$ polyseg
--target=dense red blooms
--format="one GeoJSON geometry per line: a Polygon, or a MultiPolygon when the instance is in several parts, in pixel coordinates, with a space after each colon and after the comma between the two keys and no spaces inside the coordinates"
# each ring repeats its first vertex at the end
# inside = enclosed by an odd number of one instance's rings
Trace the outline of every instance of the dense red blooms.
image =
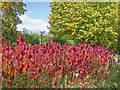
{"type": "MultiPolygon", "coordinates": [[[[100,77],[99,74],[105,75],[108,70],[109,67],[107,66],[111,66],[114,61],[114,60],[110,52],[109,53],[109,48],[105,48],[102,46],[97,46],[93,47],[89,44],[78,44],[78,46],[72,46],[67,44],[61,45],[59,44],[61,43],[57,43],[54,41],[47,41],[46,45],[39,44],[39,45],[36,44],[32,46],[28,45],[24,42],[24,38],[19,38],[17,41],[17,45],[11,48],[10,46],[5,43],[2,44],[2,59],[3,63],[2,68],[4,75],[9,65],[10,69],[11,67],[15,67],[10,71],[14,71],[14,69],[20,74],[24,74],[22,73],[25,72],[33,78],[37,77],[41,77],[42,78],[41,74],[48,73],[45,75],[47,75],[44,81],[47,82],[49,81],[49,78],[59,78],[55,80],[58,81],[60,77],[61,78],[64,78],[65,75],[67,75],[69,79],[70,78],[76,77],[77,74],[77,79],[74,81],[77,81],[81,79],[82,78],[86,78],[84,77],[89,76],[100,77]]],[[[72,78],[67,80],[71,80],[72,82],[72,78]]]]}
{"type": "Polygon", "coordinates": [[[19,69],[19,73],[22,74],[23,70],[23,69],[25,66],[23,63],[19,69]]]}
{"type": "Polygon", "coordinates": [[[42,71],[41,67],[39,70],[39,73],[43,72],[42,71]]]}

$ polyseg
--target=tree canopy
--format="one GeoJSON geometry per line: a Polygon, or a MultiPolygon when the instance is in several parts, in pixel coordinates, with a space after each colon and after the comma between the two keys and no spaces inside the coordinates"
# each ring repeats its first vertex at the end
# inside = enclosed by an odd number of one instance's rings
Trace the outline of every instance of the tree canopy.
{"type": "Polygon", "coordinates": [[[21,21],[19,17],[20,15],[24,14],[25,10],[26,11],[24,6],[26,5],[22,2],[1,2],[2,6],[1,13],[2,11],[2,19],[1,17],[2,21],[2,24],[1,22],[0,26],[2,29],[2,35],[7,42],[11,44],[14,44],[12,43],[16,42],[17,39],[19,35],[19,32],[15,29],[17,29],[17,26],[16,25],[21,23],[21,21]]]}
{"type": "Polygon", "coordinates": [[[118,37],[118,3],[116,2],[51,2],[50,5],[51,9],[51,13],[49,17],[50,18],[49,23],[50,25],[49,30],[50,28],[50,33],[54,35],[57,38],[64,39],[67,41],[71,41],[75,44],[79,42],[86,43],[92,42],[97,45],[111,46],[111,48],[116,48],[118,44],[117,45],[118,37]]]}

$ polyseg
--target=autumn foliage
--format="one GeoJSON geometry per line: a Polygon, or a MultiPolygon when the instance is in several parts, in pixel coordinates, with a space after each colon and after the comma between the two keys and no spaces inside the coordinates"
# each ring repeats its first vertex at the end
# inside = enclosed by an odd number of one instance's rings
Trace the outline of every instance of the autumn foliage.
{"type": "MultiPolygon", "coordinates": [[[[13,47],[11,47],[7,44],[5,43],[1,44],[2,48],[2,75],[4,78],[4,82],[7,82],[6,86],[9,87],[72,87],[73,85],[77,85],[80,87],[89,87],[99,81],[102,80],[114,62],[114,60],[110,52],[109,51],[109,47],[107,48],[102,47],[104,46],[97,46],[93,47],[89,44],[79,44],[75,46],[73,45],[63,44],[65,45],[59,45],[61,44],[54,41],[48,40],[45,45],[41,44],[28,45],[24,42],[24,38],[19,38],[17,41],[17,45],[13,47]],[[25,84],[18,83],[17,80],[19,77],[19,83],[22,79],[22,83],[24,83],[25,84]]],[[[2,42],[4,42],[3,40],[2,38],[2,42]]]]}

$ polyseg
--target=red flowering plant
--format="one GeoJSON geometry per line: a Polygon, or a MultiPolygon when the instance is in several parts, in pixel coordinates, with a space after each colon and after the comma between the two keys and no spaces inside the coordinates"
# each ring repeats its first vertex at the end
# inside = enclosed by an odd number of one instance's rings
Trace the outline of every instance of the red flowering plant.
{"type": "Polygon", "coordinates": [[[48,40],[45,45],[41,44],[28,45],[24,42],[24,38],[19,38],[17,41],[17,45],[12,47],[5,43],[2,44],[2,70],[3,74],[2,74],[5,79],[5,82],[7,82],[7,87],[74,87],[75,84],[79,87],[91,87],[91,85],[96,84],[96,82],[105,78],[106,73],[107,73],[114,62],[114,60],[109,50],[109,48],[105,48],[102,46],[97,46],[93,47],[89,44],[82,44],[76,45],[78,46],[72,45],[72,46],[67,44],[61,45],[58,43],[54,41],[48,40]]]}
{"type": "Polygon", "coordinates": [[[2,49],[2,44],[1,43],[3,40],[4,39],[0,38],[0,89],[2,84],[2,83],[4,80],[4,78],[2,76],[2,51],[1,53],[2,49]]]}

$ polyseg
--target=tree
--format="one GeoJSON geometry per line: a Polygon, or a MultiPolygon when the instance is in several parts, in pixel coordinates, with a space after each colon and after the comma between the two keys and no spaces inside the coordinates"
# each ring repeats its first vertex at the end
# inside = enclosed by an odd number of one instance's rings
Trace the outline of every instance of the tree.
{"type": "Polygon", "coordinates": [[[23,13],[27,10],[24,9],[25,4],[22,2],[1,2],[2,6],[1,10],[2,14],[2,18],[1,18],[2,20],[2,24],[0,24],[0,28],[2,28],[2,35],[6,41],[12,45],[13,45],[14,41],[15,43],[17,39],[20,34],[16,29],[17,29],[16,25],[21,23],[21,21],[19,17],[19,15],[25,14],[23,13]]]}
{"type": "Polygon", "coordinates": [[[25,42],[28,44],[34,45],[35,44],[39,44],[40,40],[39,41],[40,37],[39,34],[35,33],[29,32],[27,29],[23,28],[22,33],[23,36],[25,36],[25,42]]]}
{"type": "Polygon", "coordinates": [[[28,31],[27,29],[23,28],[22,32],[21,32],[24,37],[25,35],[25,42],[28,44],[35,45],[33,44],[38,44],[43,43],[41,44],[46,44],[46,42],[49,38],[50,40],[55,38],[52,37],[54,36],[52,36],[48,34],[43,35],[39,35],[38,33],[28,31]],[[42,38],[42,42],[41,40],[42,38]]]}
{"type": "Polygon", "coordinates": [[[50,5],[51,9],[51,13],[49,17],[50,18],[49,22],[50,26],[49,25],[50,33],[52,34],[57,38],[65,39],[67,41],[73,41],[74,44],[76,44],[79,42],[84,43],[88,43],[92,42],[97,45],[111,46],[111,48],[117,49],[118,33],[118,3],[116,2],[64,2],[60,1],[62,2],[51,2],[50,5]]]}

